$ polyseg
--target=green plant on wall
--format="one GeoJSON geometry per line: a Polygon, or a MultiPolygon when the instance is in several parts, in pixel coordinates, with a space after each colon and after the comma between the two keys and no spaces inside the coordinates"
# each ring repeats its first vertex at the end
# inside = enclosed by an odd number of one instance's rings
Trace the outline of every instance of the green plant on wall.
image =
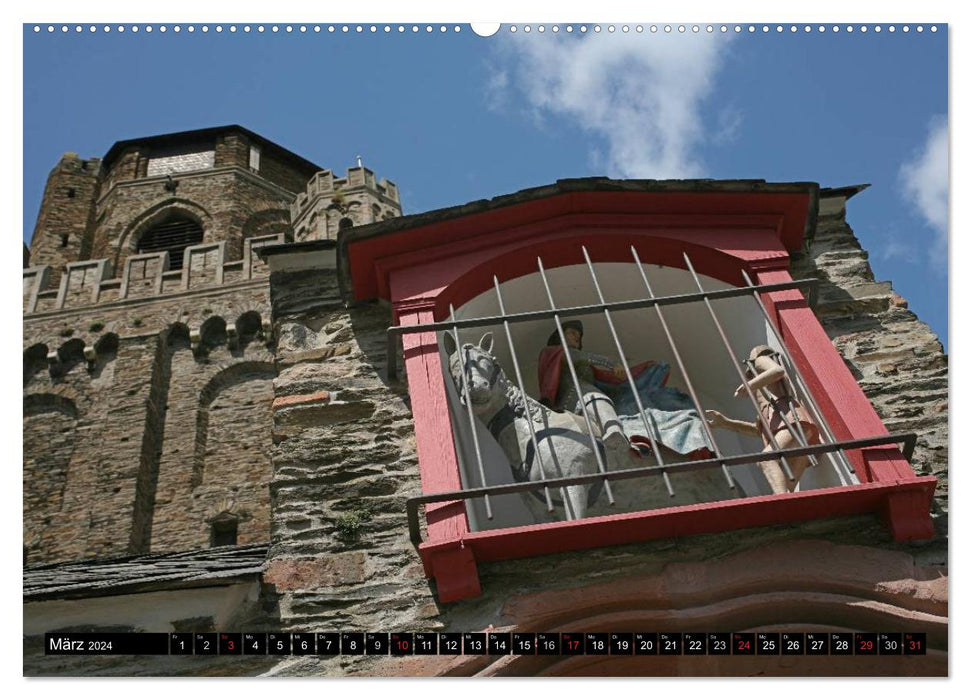
{"type": "Polygon", "coordinates": [[[335,520],[336,536],[338,540],[346,543],[350,543],[359,540],[364,524],[372,519],[372,511],[366,507],[361,507],[355,509],[344,515],[339,517],[335,520]]]}

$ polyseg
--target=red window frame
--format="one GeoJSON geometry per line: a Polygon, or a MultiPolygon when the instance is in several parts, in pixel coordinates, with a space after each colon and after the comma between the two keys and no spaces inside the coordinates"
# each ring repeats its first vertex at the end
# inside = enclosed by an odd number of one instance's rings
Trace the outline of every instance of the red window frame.
{"type": "MultiPolygon", "coordinates": [[[[349,237],[345,250],[352,295],[358,299],[381,297],[392,303],[394,324],[409,326],[445,320],[451,303],[457,308],[493,286],[492,275],[498,272],[501,282],[535,272],[535,259],[540,254],[547,269],[583,263],[579,246],[586,244],[595,262],[630,262],[630,245],[636,244],[644,262],[684,268],[682,253],[687,252],[699,273],[744,287],[743,270],[756,285],[793,281],[789,273],[790,251],[798,250],[815,213],[818,191],[814,184],[771,192],[652,192],[594,191],[559,194],[443,219],[420,215],[411,226],[374,236],[349,237]]],[[[869,512],[882,513],[896,541],[925,538],[934,534],[929,511],[937,479],[917,476],[898,448],[892,445],[847,451],[861,484],[784,494],[760,496],[544,524],[471,532],[463,501],[427,504],[425,508],[427,539],[418,546],[427,577],[435,579],[442,603],[480,594],[477,563],[646,540],[869,512]]],[[[889,434],[798,289],[761,294],[779,333],[839,442],[889,434]]],[[[413,413],[423,495],[450,492],[462,489],[437,338],[433,331],[404,334],[402,344],[413,413]]]]}

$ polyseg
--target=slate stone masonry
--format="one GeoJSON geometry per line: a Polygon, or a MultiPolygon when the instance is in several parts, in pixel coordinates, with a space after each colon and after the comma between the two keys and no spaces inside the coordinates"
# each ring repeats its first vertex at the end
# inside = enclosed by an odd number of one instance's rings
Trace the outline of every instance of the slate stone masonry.
{"type": "MultiPolygon", "coordinates": [[[[411,417],[404,384],[385,384],[387,309],[375,306],[344,309],[333,272],[307,271],[271,275],[279,376],[274,380],[273,426],[272,544],[263,580],[278,598],[282,623],[291,629],[435,629],[438,609],[404,524],[405,500],[421,491],[411,417]]],[[[345,658],[323,663],[356,663],[345,658]]]]}
{"type": "Polygon", "coordinates": [[[948,454],[948,359],[937,336],[909,310],[905,299],[895,292],[889,282],[876,282],[868,258],[846,220],[846,195],[828,194],[823,190],[815,236],[806,254],[793,260],[793,277],[818,277],[821,282],[815,313],[889,431],[918,433],[917,443],[911,463],[918,475],[933,475],[939,480],[931,514],[940,538],[947,537],[948,454]]]}

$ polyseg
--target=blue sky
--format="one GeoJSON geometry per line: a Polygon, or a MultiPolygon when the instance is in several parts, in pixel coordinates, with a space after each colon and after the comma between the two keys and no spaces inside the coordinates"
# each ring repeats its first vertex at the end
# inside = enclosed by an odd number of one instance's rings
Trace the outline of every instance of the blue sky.
{"type": "Polygon", "coordinates": [[[64,151],[101,157],[116,140],[231,123],[241,124],[325,167],[342,172],[360,154],[368,167],[399,184],[405,213],[453,205],[575,176],[757,178],[773,181],[812,180],[829,187],[870,182],[871,188],[850,201],[849,221],[869,254],[877,280],[888,280],[947,344],[946,199],[947,29],[882,32],[813,31],[753,33],[649,33],[587,33],[503,31],[488,39],[463,31],[376,34],[293,32],[221,32],[172,32],[163,33],[99,32],[34,33],[30,24],[24,28],[24,238],[29,241],[47,174],[64,151]]]}

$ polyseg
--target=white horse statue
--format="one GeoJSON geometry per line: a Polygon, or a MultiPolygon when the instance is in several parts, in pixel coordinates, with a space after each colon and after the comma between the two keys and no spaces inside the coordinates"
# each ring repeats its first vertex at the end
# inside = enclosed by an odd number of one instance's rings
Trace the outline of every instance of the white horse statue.
{"type": "MultiPolygon", "coordinates": [[[[478,345],[464,344],[460,351],[452,334],[444,333],[444,340],[450,371],[461,401],[470,400],[474,415],[486,426],[508,459],[513,478],[517,482],[597,474],[600,470],[594,450],[595,443],[607,471],[656,465],[654,458],[637,457],[633,452],[621,456],[616,451],[608,456],[596,432],[593,444],[583,416],[552,410],[525,394],[509,380],[492,353],[493,333],[485,333],[478,345]],[[463,389],[468,386],[468,399],[463,389]]],[[[735,497],[720,469],[716,467],[670,475],[675,495],[670,497],[659,474],[609,482],[616,504],[610,505],[602,482],[551,489],[554,505],[568,519],[689,504],[735,497]]],[[[548,513],[542,491],[525,493],[525,501],[538,522],[560,519],[548,513]]],[[[686,459],[665,449],[665,464],[686,459]]]]}

